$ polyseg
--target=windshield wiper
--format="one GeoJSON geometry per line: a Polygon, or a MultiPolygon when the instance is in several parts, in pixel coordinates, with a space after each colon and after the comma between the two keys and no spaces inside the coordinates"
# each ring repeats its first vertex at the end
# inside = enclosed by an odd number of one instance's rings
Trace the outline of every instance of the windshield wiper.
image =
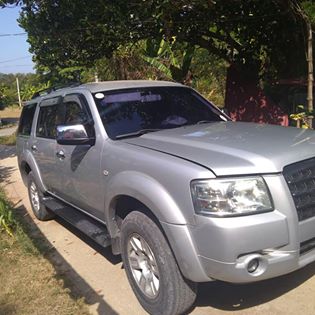
{"type": "Polygon", "coordinates": [[[196,122],[190,123],[188,123],[180,126],[178,127],[187,126],[191,126],[196,125],[209,123],[213,123],[215,121],[205,120],[201,120],[196,122]]]}
{"type": "Polygon", "coordinates": [[[214,121],[206,120],[201,120],[195,123],[196,124],[200,124],[211,123],[214,121]]]}
{"type": "Polygon", "coordinates": [[[122,139],[132,137],[137,137],[145,134],[148,133],[163,130],[161,129],[155,128],[157,129],[151,128],[152,129],[147,128],[149,129],[142,129],[138,131],[124,134],[118,135],[114,138],[117,140],[118,139],[122,139]]]}

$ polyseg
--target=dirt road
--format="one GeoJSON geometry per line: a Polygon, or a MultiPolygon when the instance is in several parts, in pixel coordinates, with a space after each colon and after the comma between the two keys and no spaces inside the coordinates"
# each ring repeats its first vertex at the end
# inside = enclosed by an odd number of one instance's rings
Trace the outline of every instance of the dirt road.
{"type": "MultiPolygon", "coordinates": [[[[17,163],[15,155],[15,148],[0,146],[0,181],[5,187],[9,197],[16,203],[16,211],[21,211],[32,226],[37,235],[43,235],[49,243],[50,249],[46,256],[54,267],[56,271],[56,277],[64,279],[64,285],[69,288],[72,295],[83,297],[90,307],[91,313],[102,315],[137,315],[146,314],[138,303],[131,290],[124,273],[120,259],[112,255],[110,250],[105,251],[100,249],[85,238],[74,231],[66,230],[66,224],[60,220],[45,222],[38,222],[31,213],[26,190],[21,180],[17,167],[17,163]]],[[[220,282],[216,282],[200,285],[198,298],[190,314],[197,315],[237,314],[258,315],[294,315],[298,314],[309,315],[315,315],[315,264],[311,264],[305,268],[286,276],[250,285],[233,285],[220,282]]]]}
{"type": "Polygon", "coordinates": [[[17,126],[12,126],[14,127],[5,128],[1,128],[0,131],[0,137],[4,136],[8,136],[12,134],[17,130],[17,126]]]}

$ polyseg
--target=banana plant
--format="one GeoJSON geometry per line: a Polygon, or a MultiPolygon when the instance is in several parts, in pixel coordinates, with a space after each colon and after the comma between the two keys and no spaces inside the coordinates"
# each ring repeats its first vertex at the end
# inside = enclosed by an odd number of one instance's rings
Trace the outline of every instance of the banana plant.
{"type": "Polygon", "coordinates": [[[50,84],[50,82],[46,82],[48,83],[43,83],[36,85],[34,85],[27,83],[21,87],[21,97],[22,101],[26,101],[31,99],[31,98],[36,92],[49,88],[50,84]]]}
{"type": "Polygon", "coordinates": [[[303,105],[298,105],[297,108],[297,113],[294,113],[290,115],[290,118],[296,122],[298,128],[308,129],[312,128],[311,123],[310,125],[309,119],[314,117],[314,112],[305,111],[305,109],[303,105]]]}
{"type": "Polygon", "coordinates": [[[172,37],[172,38],[169,42],[162,38],[156,39],[148,39],[146,42],[146,46],[143,52],[142,58],[150,65],[156,68],[160,71],[167,77],[176,81],[180,82],[184,82],[187,78],[195,51],[195,47],[187,44],[177,43],[176,37],[172,37]]]}

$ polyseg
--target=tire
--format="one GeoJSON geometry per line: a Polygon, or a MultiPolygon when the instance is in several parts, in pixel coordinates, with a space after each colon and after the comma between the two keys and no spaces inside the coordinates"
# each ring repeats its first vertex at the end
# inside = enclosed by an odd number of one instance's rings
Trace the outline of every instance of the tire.
{"type": "Polygon", "coordinates": [[[133,211],[124,220],[121,227],[121,238],[122,258],[125,270],[130,284],[140,303],[147,312],[154,315],[172,315],[181,314],[189,309],[195,301],[197,288],[197,284],[184,279],[179,269],[172,252],[163,234],[159,228],[151,219],[141,212],[133,211]]]}
{"type": "Polygon", "coordinates": [[[28,175],[28,193],[30,202],[32,209],[33,212],[37,219],[41,221],[46,221],[51,219],[54,218],[54,214],[48,210],[47,209],[42,202],[44,195],[39,188],[33,175],[31,171],[28,175]]]}

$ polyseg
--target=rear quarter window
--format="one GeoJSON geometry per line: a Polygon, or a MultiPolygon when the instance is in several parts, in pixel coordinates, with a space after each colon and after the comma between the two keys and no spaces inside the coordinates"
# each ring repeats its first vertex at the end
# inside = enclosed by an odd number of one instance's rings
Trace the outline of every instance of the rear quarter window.
{"type": "Polygon", "coordinates": [[[28,105],[24,106],[21,115],[20,122],[18,130],[18,134],[21,135],[25,136],[29,136],[31,133],[32,126],[37,103],[35,103],[28,105]]]}

